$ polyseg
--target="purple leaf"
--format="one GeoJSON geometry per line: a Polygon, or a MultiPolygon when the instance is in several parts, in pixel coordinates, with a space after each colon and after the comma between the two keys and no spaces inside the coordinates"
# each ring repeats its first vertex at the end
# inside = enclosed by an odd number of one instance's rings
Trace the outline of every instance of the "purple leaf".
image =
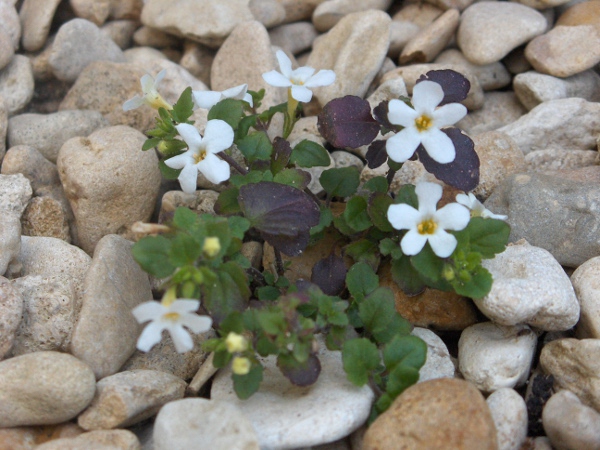
{"type": "Polygon", "coordinates": [[[417,83],[426,80],[433,81],[441,85],[445,96],[439,106],[450,103],[458,103],[464,100],[467,96],[470,89],[470,82],[461,73],[448,69],[443,70],[438,70],[430,71],[420,77],[417,81],[417,83]]]}
{"type": "Polygon", "coordinates": [[[290,144],[288,141],[280,137],[276,137],[273,141],[273,152],[271,156],[272,161],[271,166],[271,170],[274,175],[279,172],[285,168],[289,162],[292,151],[290,144]]]}
{"type": "Polygon", "coordinates": [[[369,168],[374,169],[379,167],[387,161],[388,157],[386,149],[386,141],[382,140],[376,140],[370,145],[367,152],[365,156],[369,168]]]}
{"type": "Polygon", "coordinates": [[[428,154],[422,145],[417,148],[416,152],[425,169],[434,175],[435,177],[449,185],[465,191],[472,191],[479,183],[479,172],[480,162],[477,154],[474,149],[474,144],[470,137],[462,133],[460,129],[452,127],[441,130],[450,137],[454,144],[456,152],[456,156],[453,162],[446,164],[441,164],[433,160],[428,154]]]}
{"type": "Polygon", "coordinates": [[[378,134],[380,127],[376,120],[372,117],[370,105],[367,101],[355,96],[348,95],[344,97],[335,99],[327,103],[318,117],[318,129],[322,136],[332,145],[337,148],[357,148],[372,142],[378,134]]]}
{"type": "Polygon", "coordinates": [[[330,295],[339,295],[345,287],[345,281],[347,270],[343,258],[336,256],[334,252],[331,252],[328,256],[320,260],[313,267],[311,277],[311,281],[321,288],[323,293],[330,295]]]}
{"type": "Polygon", "coordinates": [[[308,386],[314,384],[317,380],[321,371],[321,365],[319,360],[316,355],[310,354],[304,363],[299,363],[291,358],[286,358],[281,355],[277,360],[277,365],[284,376],[290,380],[290,382],[297,386],[308,386]]]}

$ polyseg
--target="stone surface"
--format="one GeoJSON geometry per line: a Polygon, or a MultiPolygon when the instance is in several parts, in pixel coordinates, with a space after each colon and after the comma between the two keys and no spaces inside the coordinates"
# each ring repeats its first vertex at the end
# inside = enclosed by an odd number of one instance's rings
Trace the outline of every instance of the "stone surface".
{"type": "Polygon", "coordinates": [[[513,91],[491,91],[484,94],[484,102],[482,108],[475,111],[471,111],[466,117],[459,121],[456,125],[472,137],[483,132],[496,130],[517,120],[527,111],[519,101],[513,91]]]}
{"type": "Polygon", "coordinates": [[[459,343],[459,370],[465,379],[473,383],[481,390],[485,392],[492,392],[501,388],[512,388],[523,384],[527,379],[537,343],[537,336],[527,325],[509,326],[503,326],[490,322],[481,322],[462,331],[459,343]]]}
{"type": "Polygon", "coordinates": [[[1,163],[6,152],[6,137],[8,129],[8,112],[6,104],[3,98],[0,96],[0,161],[1,163]]]}
{"type": "Polygon", "coordinates": [[[594,257],[585,262],[576,269],[571,276],[571,282],[574,288],[581,308],[580,319],[577,325],[577,336],[584,338],[591,338],[600,339],[600,287],[597,281],[600,277],[600,257],[594,257]]]}
{"type": "Polygon", "coordinates": [[[184,206],[199,214],[215,214],[214,205],[218,197],[218,191],[207,190],[198,190],[190,194],[185,193],[179,190],[173,191],[168,191],[163,195],[159,215],[159,223],[164,223],[172,219],[175,211],[179,207],[184,206]]]}
{"type": "Polygon", "coordinates": [[[107,235],[100,240],[94,253],[94,258],[85,278],[83,304],[79,320],[73,333],[71,349],[72,354],[89,364],[98,379],[116,373],[134,351],[140,328],[130,310],[137,305],[152,298],[148,277],[135,262],[131,254],[131,242],[115,235],[107,235]]]}
{"type": "Polygon", "coordinates": [[[233,0],[226,2],[215,0],[178,0],[174,1],[156,0],[148,0],[144,5],[140,21],[145,25],[196,41],[214,48],[219,47],[223,42],[240,23],[254,18],[249,7],[249,0],[233,0]],[[197,19],[202,16],[202,20],[197,19]]]}
{"type": "Polygon", "coordinates": [[[579,340],[571,338],[565,338],[552,341],[543,347],[540,357],[540,364],[543,370],[553,376],[555,381],[555,387],[566,389],[574,393],[585,405],[590,406],[597,411],[600,409],[600,391],[599,387],[600,365],[600,339],[585,339],[579,340]]]}
{"type": "Polygon", "coordinates": [[[12,261],[19,255],[20,249],[21,229],[20,216],[13,212],[9,212],[0,210],[3,213],[0,216],[0,274],[5,274],[7,271],[12,261]]]}
{"type": "Polygon", "coordinates": [[[412,39],[407,42],[400,55],[399,60],[399,64],[405,64],[410,62],[421,63],[431,62],[448,44],[450,40],[454,35],[459,24],[460,16],[459,12],[455,9],[449,9],[430,24],[419,31],[412,39]]]}
{"type": "Polygon", "coordinates": [[[411,334],[420,338],[427,344],[427,354],[426,361],[419,371],[419,383],[432,379],[441,378],[453,378],[455,375],[455,367],[450,355],[448,349],[442,339],[432,331],[425,328],[415,327],[411,334]]]}
{"type": "Polygon", "coordinates": [[[97,129],[108,126],[108,122],[99,111],[89,110],[67,110],[49,114],[23,114],[10,117],[8,124],[8,139],[9,147],[20,145],[27,145],[36,149],[48,160],[55,163],[61,146],[69,139],[77,136],[86,137],[97,129]]]}
{"type": "Polygon", "coordinates": [[[536,150],[528,153],[525,159],[527,172],[540,172],[559,171],[593,166],[597,165],[598,155],[597,150],[586,150],[568,149],[552,148],[547,150],[536,150]]]}
{"type": "Polygon", "coordinates": [[[4,69],[11,61],[15,53],[11,39],[7,32],[2,28],[0,26],[0,70],[4,69]]]}
{"type": "Polygon", "coordinates": [[[373,422],[365,434],[362,449],[367,450],[389,450],[403,448],[419,450],[438,448],[459,448],[467,450],[497,449],[496,432],[490,411],[481,393],[469,382],[457,379],[436,379],[414,385],[405,390],[392,404],[389,409],[373,422]]]}
{"type": "Polygon", "coordinates": [[[294,386],[284,377],[276,366],[275,357],[261,358],[265,368],[260,390],[247,400],[239,400],[233,389],[230,369],[220,371],[213,382],[211,392],[211,400],[226,401],[238,407],[251,422],[256,432],[260,448],[269,448],[290,449],[321,444],[334,441],[348,435],[366,421],[373,399],[373,393],[367,385],[359,388],[351,384],[347,379],[342,366],[341,353],[337,351],[328,351],[320,341],[318,354],[322,369],[318,379],[313,385],[304,387],[294,386]],[[281,433],[282,428],[287,431],[281,433]]]}
{"type": "Polygon", "coordinates": [[[347,95],[353,95],[364,97],[368,88],[382,65],[389,46],[390,17],[386,13],[376,10],[352,13],[347,15],[341,20],[325,35],[313,43],[313,49],[307,61],[307,65],[316,69],[330,69],[336,73],[336,82],[327,87],[315,88],[313,91],[320,104],[324,105],[330,100],[347,95]]]}
{"type": "Polygon", "coordinates": [[[591,258],[600,254],[600,244],[595,231],[600,225],[596,206],[599,193],[596,191],[600,177],[600,168],[595,166],[577,169],[557,171],[550,174],[533,173],[512,175],[500,184],[485,203],[486,207],[498,214],[509,215],[508,222],[511,226],[510,241],[514,242],[524,238],[532,245],[546,249],[564,266],[576,267],[591,258]]]}
{"type": "Polygon", "coordinates": [[[560,265],[547,250],[530,245],[525,241],[520,241],[515,244],[509,245],[504,252],[497,254],[495,258],[483,261],[482,265],[492,274],[494,281],[490,292],[483,298],[474,300],[475,304],[485,315],[498,324],[507,325],[527,324],[546,331],[563,331],[572,327],[578,322],[580,309],[575,293],[568,277],[560,265]]]}
{"type": "Polygon", "coordinates": [[[486,401],[492,415],[497,433],[498,450],[519,450],[524,443],[527,437],[528,425],[527,408],[524,399],[514,390],[510,388],[501,388],[489,395],[486,401]]]}
{"type": "Polygon", "coordinates": [[[532,8],[517,3],[507,2],[478,2],[469,7],[461,14],[461,21],[457,34],[457,43],[466,58],[475,64],[489,64],[500,60],[512,50],[544,32],[547,26],[547,22],[544,16],[532,8]]]}
{"type": "Polygon", "coordinates": [[[577,396],[568,390],[561,390],[552,396],[545,405],[543,412],[543,421],[544,429],[554,447],[558,449],[591,449],[600,447],[600,413],[593,409],[581,403],[577,396]]]}
{"type": "Polygon", "coordinates": [[[541,103],[552,100],[574,97],[582,98],[591,102],[596,102],[600,101],[600,76],[592,70],[587,70],[563,79],[549,75],[539,73],[535,71],[530,71],[516,75],[513,82],[513,88],[520,101],[526,108],[530,110],[541,103]]]}
{"type": "Polygon", "coordinates": [[[40,197],[35,197],[31,199],[21,218],[22,234],[26,236],[41,236],[58,238],[70,243],[71,242],[68,219],[63,207],[59,201],[51,197],[44,196],[40,197]]]}
{"type": "Polygon", "coordinates": [[[537,37],[528,44],[525,50],[525,57],[537,71],[558,77],[568,77],[594,67],[600,60],[600,29],[595,25],[563,26],[557,25],[547,33],[537,37]]]}
{"type": "Polygon", "coordinates": [[[240,450],[259,450],[259,445],[256,434],[250,421],[240,409],[230,402],[200,398],[187,398],[181,400],[170,402],[161,409],[154,424],[153,445],[153,450],[172,450],[176,449],[201,448],[240,450]]]}
{"type": "Polygon", "coordinates": [[[43,276],[39,275],[29,275],[15,279],[12,284],[20,294],[23,300],[23,318],[16,332],[13,346],[10,353],[14,356],[41,351],[54,351],[67,352],[71,341],[72,332],[77,319],[78,307],[78,301],[72,279],[66,275],[43,276]]]}
{"type": "Polygon", "coordinates": [[[101,61],[124,62],[125,58],[121,50],[114,41],[107,36],[93,23],[84,19],[73,19],[60,27],[53,42],[48,62],[54,74],[60,80],[74,82],[86,66],[92,62],[101,61]]]}
{"type": "Polygon", "coordinates": [[[89,404],[93,397],[95,389],[94,374],[88,366],[71,355],[55,352],[37,352],[20,356],[0,362],[0,427],[7,427],[27,425],[44,425],[61,423],[74,417],[89,404]]]}
{"type": "Polygon", "coordinates": [[[14,213],[18,216],[22,214],[26,206],[32,195],[32,190],[30,182],[26,177],[19,173],[18,174],[10,175],[0,174],[0,211],[4,211],[14,213]]]}
{"type": "Polygon", "coordinates": [[[134,433],[128,430],[121,429],[119,430],[100,430],[82,433],[75,437],[68,437],[55,439],[35,447],[38,450],[120,450],[141,450],[142,448],[138,439],[134,433]]]}
{"type": "Polygon", "coordinates": [[[306,50],[309,50],[318,34],[314,26],[311,22],[296,22],[294,23],[281,25],[268,31],[271,44],[281,48],[285,51],[294,55],[298,54],[306,50]]]}
{"type": "Polygon", "coordinates": [[[137,221],[148,221],[154,208],[160,185],[161,176],[158,167],[156,154],[152,152],[142,152],[141,147],[146,138],[138,131],[126,126],[116,126],[100,129],[86,138],[77,137],[69,140],[62,146],[57,159],[59,174],[75,217],[77,228],[77,242],[87,253],[92,253],[96,244],[102,236],[114,233],[127,237],[131,236],[130,226],[137,221]]]}
{"type": "Polygon", "coordinates": [[[123,50],[125,50],[131,46],[134,34],[139,25],[139,23],[132,20],[114,20],[107,23],[101,27],[101,31],[108,36],[123,50]]]}
{"type": "Polygon", "coordinates": [[[387,10],[392,2],[391,0],[330,0],[321,3],[316,7],[312,15],[312,20],[315,27],[319,32],[326,32],[332,28],[343,18],[349,14],[371,10],[387,10]]]}
{"type": "Polygon", "coordinates": [[[21,41],[24,49],[28,51],[33,52],[40,50],[44,45],[48,36],[53,18],[56,10],[61,0],[25,0],[22,4],[19,14],[22,27],[22,37],[21,41]]]}
{"type": "Polygon", "coordinates": [[[8,353],[14,343],[16,332],[22,319],[23,307],[23,298],[19,291],[5,278],[0,275],[0,361],[8,353]]]}
{"type": "Polygon", "coordinates": [[[172,375],[162,372],[151,370],[135,370],[131,371],[124,371],[104,378],[97,383],[95,396],[91,403],[85,411],[79,415],[77,422],[79,426],[86,430],[93,430],[119,428],[124,428],[135,424],[155,415],[164,404],[179,399],[183,397],[186,385],[184,381],[172,375]]]}
{"type": "Polygon", "coordinates": [[[29,103],[33,96],[34,92],[34,81],[32,67],[31,63],[28,57],[16,54],[12,59],[10,63],[0,72],[0,97],[3,97],[6,108],[9,116],[19,112],[29,103]]]}
{"type": "Polygon", "coordinates": [[[111,0],[68,0],[77,17],[85,19],[99,26],[102,25],[109,15],[111,6],[111,0]]]}
{"type": "Polygon", "coordinates": [[[15,5],[15,1],[10,0],[0,2],[0,26],[10,37],[12,45],[15,50],[18,48],[22,29],[19,17],[15,5]]]}
{"type": "Polygon", "coordinates": [[[286,13],[284,6],[277,0],[250,0],[248,5],[254,18],[261,23],[267,28],[271,28],[278,25],[282,24],[285,19],[286,13]]]}

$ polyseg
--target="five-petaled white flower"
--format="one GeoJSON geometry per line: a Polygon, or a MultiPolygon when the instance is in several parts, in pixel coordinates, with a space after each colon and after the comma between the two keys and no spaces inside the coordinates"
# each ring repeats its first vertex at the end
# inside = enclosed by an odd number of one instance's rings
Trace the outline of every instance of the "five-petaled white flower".
{"type": "Polygon", "coordinates": [[[388,108],[388,120],[393,124],[400,125],[406,127],[386,141],[386,149],[389,156],[392,160],[401,163],[407,161],[414,153],[421,143],[431,158],[442,165],[454,161],[456,154],[454,143],[441,129],[457,122],[467,114],[467,110],[462,104],[452,103],[436,108],[445,96],[441,85],[432,81],[426,80],[414,85],[412,101],[414,109],[401,100],[395,99],[389,101],[388,108]]]}
{"type": "Polygon", "coordinates": [[[387,216],[390,223],[397,230],[408,229],[401,241],[401,249],[405,255],[417,255],[428,241],[435,255],[443,258],[450,256],[456,247],[457,243],[456,237],[444,230],[463,230],[469,222],[470,218],[469,210],[463,206],[456,203],[450,203],[436,211],[436,206],[442,195],[442,187],[436,183],[422,182],[416,185],[415,191],[418,198],[418,210],[407,204],[392,204],[388,209],[387,216]]]}
{"type": "Polygon", "coordinates": [[[278,87],[288,87],[292,98],[299,102],[309,102],[312,97],[312,92],[309,88],[321,87],[330,85],[335,82],[336,74],[331,70],[321,70],[315,74],[315,69],[307,66],[292,70],[292,62],[282,50],[279,50],[275,53],[279,63],[281,73],[273,70],[263,74],[263,78],[268,84],[278,87]]]}
{"type": "Polygon", "coordinates": [[[175,127],[189,148],[186,152],[163,161],[167,166],[176,169],[182,169],[178,179],[184,193],[195,193],[198,172],[202,173],[211,183],[218,184],[230,178],[230,167],[228,163],[219,158],[216,154],[230,147],[233,143],[234,133],[230,125],[218,118],[207,122],[203,139],[195,127],[189,124],[180,124],[175,127]]]}
{"type": "Polygon", "coordinates": [[[160,106],[170,111],[173,107],[167,102],[164,99],[157,91],[157,86],[164,77],[166,70],[163,70],[158,73],[155,80],[151,75],[147,74],[143,75],[140,81],[142,89],[143,97],[137,94],[131,99],[127,101],[123,104],[123,110],[126,111],[132,110],[146,104],[158,110],[160,106]]]}
{"type": "Polygon", "coordinates": [[[207,332],[211,327],[212,319],[207,316],[200,316],[194,313],[199,308],[200,301],[191,299],[176,299],[172,301],[161,302],[153,301],[144,302],[132,310],[133,315],[139,323],[150,321],[141,334],[137,342],[137,348],[142,351],[147,352],[161,340],[163,330],[167,330],[171,336],[177,352],[183,353],[192,349],[194,345],[190,333],[183,328],[185,326],[195,333],[207,332]]]}
{"type": "Polygon", "coordinates": [[[468,195],[463,193],[457,194],[456,199],[457,203],[466,206],[470,211],[471,217],[477,217],[497,219],[502,220],[506,220],[508,217],[505,215],[493,214],[490,210],[486,209],[482,203],[477,199],[473,193],[469,192],[468,195]]]}
{"type": "Polygon", "coordinates": [[[247,101],[252,108],[253,104],[253,100],[251,95],[247,93],[248,86],[247,84],[243,84],[223,91],[192,91],[193,100],[196,107],[208,110],[223,99],[229,98],[247,101]]]}

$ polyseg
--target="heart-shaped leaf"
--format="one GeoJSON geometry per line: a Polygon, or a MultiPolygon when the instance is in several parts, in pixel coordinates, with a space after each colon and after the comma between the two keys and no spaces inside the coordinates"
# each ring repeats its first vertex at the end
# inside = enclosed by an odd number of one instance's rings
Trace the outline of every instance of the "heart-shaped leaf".
{"type": "Polygon", "coordinates": [[[318,117],[318,129],[322,136],[331,144],[335,147],[340,148],[348,147],[353,148],[357,148],[370,143],[374,140],[380,130],[380,126],[372,116],[370,105],[367,101],[355,96],[348,95],[344,97],[335,99],[327,103],[318,117]]]}

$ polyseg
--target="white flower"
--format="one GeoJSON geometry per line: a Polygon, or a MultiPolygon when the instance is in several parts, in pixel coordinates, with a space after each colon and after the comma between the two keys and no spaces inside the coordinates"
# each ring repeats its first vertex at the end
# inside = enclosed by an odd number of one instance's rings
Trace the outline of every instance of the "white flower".
{"type": "Polygon", "coordinates": [[[163,330],[168,330],[177,352],[183,353],[192,349],[194,345],[190,333],[183,328],[185,326],[195,333],[207,332],[211,327],[212,319],[207,316],[199,316],[193,312],[198,309],[200,303],[198,300],[186,299],[176,299],[171,302],[148,301],[139,305],[132,310],[133,315],[139,323],[150,321],[141,334],[137,342],[137,348],[142,351],[147,352],[161,340],[163,330]]]}
{"type": "Polygon", "coordinates": [[[218,91],[192,91],[193,99],[196,106],[200,108],[209,110],[213,106],[225,98],[231,98],[246,101],[251,106],[253,106],[253,100],[251,95],[247,93],[248,84],[243,84],[220,92],[218,91]]]}
{"type": "Polygon", "coordinates": [[[490,210],[486,209],[482,203],[476,198],[474,194],[469,192],[468,195],[461,193],[456,195],[456,201],[460,204],[465,206],[470,209],[472,217],[493,218],[492,219],[506,220],[508,217],[505,215],[493,214],[490,210]]]}
{"type": "Polygon", "coordinates": [[[451,163],[455,158],[456,152],[452,140],[439,129],[456,123],[466,115],[467,110],[462,104],[456,103],[447,104],[436,109],[444,96],[443,88],[437,83],[427,80],[416,84],[413,89],[412,101],[414,109],[401,100],[393,99],[388,103],[388,120],[393,124],[400,125],[406,127],[387,140],[386,149],[389,156],[392,160],[401,163],[407,161],[414,153],[421,143],[431,158],[441,164],[451,163]]]}
{"type": "Polygon", "coordinates": [[[157,86],[164,77],[166,70],[163,70],[158,73],[155,80],[151,75],[146,74],[140,79],[143,95],[143,97],[137,94],[131,99],[127,101],[123,104],[123,110],[127,111],[135,109],[145,104],[149,105],[155,109],[162,107],[168,110],[172,110],[172,106],[164,100],[157,90],[157,86]]]}
{"type": "Polygon", "coordinates": [[[234,133],[230,125],[221,120],[215,119],[207,122],[203,139],[195,127],[189,124],[181,124],[174,126],[189,148],[186,152],[163,161],[167,166],[176,169],[182,169],[178,179],[184,193],[193,193],[196,189],[196,183],[198,172],[202,173],[211,183],[218,184],[230,178],[230,168],[228,163],[219,158],[216,154],[230,147],[233,143],[234,133]]]}
{"type": "Polygon", "coordinates": [[[450,203],[436,211],[436,206],[442,195],[442,187],[436,183],[422,182],[417,184],[415,192],[418,198],[418,210],[407,204],[398,204],[390,205],[387,215],[389,221],[394,228],[399,230],[404,229],[409,230],[401,240],[401,249],[405,255],[417,255],[428,241],[435,255],[444,258],[450,256],[456,247],[457,243],[456,237],[444,230],[463,230],[469,222],[470,218],[469,210],[463,206],[456,203],[450,203]]]}
{"type": "Polygon", "coordinates": [[[312,97],[312,92],[309,88],[325,86],[331,85],[335,81],[336,75],[332,70],[321,70],[314,75],[315,69],[308,67],[302,67],[292,70],[292,65],[291,61],[283,51],[279,50],[275,53],[279,63],[281,73],[273,70],[263,74],[263,79],[270,85],[278,87],[286,87],[290,88],[291,97],[299,102],[309,102],[312,97]]]}

